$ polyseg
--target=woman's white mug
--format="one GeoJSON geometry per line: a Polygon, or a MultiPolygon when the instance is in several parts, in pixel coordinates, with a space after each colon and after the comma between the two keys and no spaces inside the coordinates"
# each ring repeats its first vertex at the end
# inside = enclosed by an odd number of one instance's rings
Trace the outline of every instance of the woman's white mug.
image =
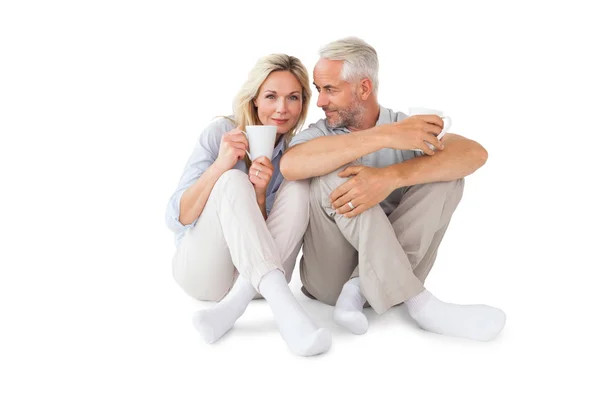
{"type": "MultiPolygon", "coordinates": [[[[436,115],[442,118],[444,122],[443,128],[441,133],[436,137],[441,140],[442,138],[451,127],[452,121],[449,116],[444,116],[443,112],[439,110],[432,109],[420,107],[409,107],[409,116],[422,115],[436,115]]],[[[428,143],[426,144],[434,151],[435,147],[428,143]]],[[[418,151],[423,152],[419,149],[415,149],[415,151],[418,151]]]]}
{"type": "Polygon", "coordinates": [[[277,132],[277,126],[263,125],[248,125],[244,132],[249,142],[249,150],[247,153],[251,161],[253,161],[260,157],[264,156],[271,160],[274,148],[277,132]]]}

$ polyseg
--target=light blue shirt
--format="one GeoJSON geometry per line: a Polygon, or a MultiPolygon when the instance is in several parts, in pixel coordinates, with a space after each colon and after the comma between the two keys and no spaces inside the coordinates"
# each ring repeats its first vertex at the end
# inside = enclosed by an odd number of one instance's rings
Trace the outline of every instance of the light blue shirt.
{"type": "MultiPolygon", "coordinates": [[[[235,124],[225,118],[218,118],[205,128],[201,134],[187,162],[177,188],[168,201],[165,217],[167,226],[175,235],[175,243],[177,247],[188,229],[196,225],[198,219],[187,225],[183,225],[179,220],[181,198],[185,190],[194,184],[198,179],[213,163],[217,158],[223,134],[235,128],[235,124]]],[[[271,161],[274,167],[274,171],[266,193],[266,210],[269,215],[274,203],[276,194],[284,178],[280,172],[280,160],[285,149],[285,138],[282,137],[275,146],[271,161]]],[[[248,173],[248,169],[244,160],[240,160],[233,168],[248,173]]]]}
{"type": "MultiPolygon", "coordinates": [[[[359,164],[371,167],[382,168],[408,160],[420,155],[419,153],[412,150],[398,150],[390,148],[384,148],[364,156],[356,160],[359,164]]],[[[289,147],[320,137],[347,134],[351,132],[345,127],[331,128],[326,123],[324,118],[315,123],[310,124],[308,128],[294,136],[290,143],[289,147]]],[[[380,203],[381,207],[388,216],[397,208],[403,195],[409,189],[405,187],[393,191],[389,196],[380,203]]],[[[379,116],[376,125],[388,124],[401,121],[408,116],[401,112],[394,112],[393,110],[380,106],[379,116]]]]}

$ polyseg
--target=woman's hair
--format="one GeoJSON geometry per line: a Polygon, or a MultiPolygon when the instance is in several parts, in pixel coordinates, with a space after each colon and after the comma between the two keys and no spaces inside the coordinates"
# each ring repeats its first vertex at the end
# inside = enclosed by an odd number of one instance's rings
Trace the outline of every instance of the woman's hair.
{"type": "Polygon", "coordinates": [[[247,79],[234,99],[233,106],[234,118],[236,123],[243,131],[247,125],[261,125],[256,107],[254,101],[258,95],[261,86],[272,72],[281,71],[288,71],[294,75],[302,87],[302,109],[298,121],[285,136],[285,140],[289,143],[292,138],[302,127],[306,119],[310,102],[311,92],[308,72],[306,68],[298,58],[282,54],[273,54],[260,58],[248,75],[247,79]]]}
{"type": "Polygon", "coordinates": [[[332,60],[338,60],[343,61],[343,65],[340,79],[348,82],[352,82],[366,78],[370,79],[373,85],[373,92],[376,96],[378,89],[378,72],[379,66],[377,53],[374,48],[361,39],[354,37],[348,37],[330,43],[320,49],[319,54],[321,58],[332,60]]]}

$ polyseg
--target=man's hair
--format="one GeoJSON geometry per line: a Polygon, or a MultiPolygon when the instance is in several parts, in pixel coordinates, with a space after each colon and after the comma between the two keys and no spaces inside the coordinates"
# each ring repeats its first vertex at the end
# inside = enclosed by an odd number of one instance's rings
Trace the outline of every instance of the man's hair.
{"type": "Polygon", "coordinates": [[[373,85],[373,92],[376,96],[378,89],[378,73],[379,65],[377,53],[375,49],[360,38],[354,37],[347,37],[330,43],[321,48],[319,52],[320,57],[326,59],[343,61],[343,65],[341,75],[341,79],[350,82],[357,81],[366,78],[370,79],[373,85]]]}

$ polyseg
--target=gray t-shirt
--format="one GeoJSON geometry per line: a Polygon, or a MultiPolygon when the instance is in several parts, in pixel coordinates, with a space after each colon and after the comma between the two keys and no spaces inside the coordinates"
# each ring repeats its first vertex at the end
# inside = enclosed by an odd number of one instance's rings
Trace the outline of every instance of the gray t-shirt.
{"type": "MultiPolygon", "coordinates": [[[[355,161],[362,165],[379,168],[399,163],[420,155],[420,153],[410,150],[399,150],[388,148],[384,148],[366,155],[355,161]]],[[[296,135],[290,143],[290,147],[303,143],[315,138],[334,135],[341,135],[351,133],[345,127],[331,129],[326,123],[324,118],[314,123],[309,125],[309,127],[296,135]]],[[[404,193],[406,192],[407,188],[401,188],[394,191],[384,200],[380,204],[384,211],[388,216],[397,208],[404,193]]],[[[397,122],[407,118],[406,114],[399,112],[380,106],[379,118],[375,125],[389,124],[393,122],[397,122]]]]}

